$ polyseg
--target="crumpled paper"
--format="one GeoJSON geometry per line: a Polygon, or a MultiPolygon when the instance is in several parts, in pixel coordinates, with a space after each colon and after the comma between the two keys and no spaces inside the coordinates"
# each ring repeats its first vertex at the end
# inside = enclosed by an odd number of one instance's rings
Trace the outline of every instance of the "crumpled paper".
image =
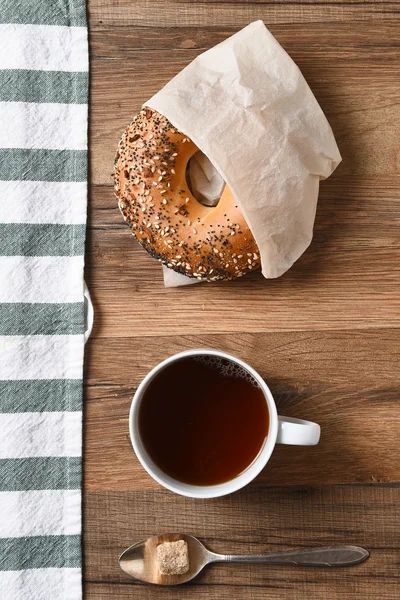
{"type": "MultiPolygon", "coordinates": [[[[298,67],[260,20],[256,21],[221,43],[200,55],[145,104],[163,114],[179,129],[189,137],[208,158],[228,185],[238,203],[259,247],[264,278],[276,278],[286,272],[301,255],[311,242],[320,180],[328,177],[342,160],[328,121],[298,67]]],[[[176,285],[175,273],[165,278],[166,285],[176,285]]]]}
{"type": "Polygon", "coordinates": [[[213,207],[217,205],[225,186],[225,182],[214,166],[207,157],[200,151],[193,156],[189,162],[189,174],[193,195],[205,206],[213,207]]]}

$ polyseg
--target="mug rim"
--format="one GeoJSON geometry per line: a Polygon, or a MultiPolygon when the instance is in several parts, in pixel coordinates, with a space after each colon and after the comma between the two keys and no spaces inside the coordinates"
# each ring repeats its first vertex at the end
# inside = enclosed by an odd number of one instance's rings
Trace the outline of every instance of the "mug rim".
{"type": "Polygon", "coordinates": [[[269,387],[255,369],[240,359],[226,352],[209,348],[199,348],[180,352],[169,357],[158,364],[143,378],[134,395],[131,403],[129,415],[129,430],[131,442],[135,453],[142,466],[152,478],[164,487],[180,495],[195,498],[215,498],[235,492],[244,487],[249,483],[261,472],[268,462],[276,443],[278,431],[278,417],[275,402],[269,387]],[[269,426],[268,433],[258,454],[248,466],[234,478],[220,484],[203,486],[184,483],[164,473],[152,459],[147,452],[141,439],[138,422],[139,407],[145,391],[149,383],[159,372],[170,364],[185,357],[198,355],[212,355],[227,359],[236,363],[249,372],[260,385],[267,403],[269,415],[269,426]]]}

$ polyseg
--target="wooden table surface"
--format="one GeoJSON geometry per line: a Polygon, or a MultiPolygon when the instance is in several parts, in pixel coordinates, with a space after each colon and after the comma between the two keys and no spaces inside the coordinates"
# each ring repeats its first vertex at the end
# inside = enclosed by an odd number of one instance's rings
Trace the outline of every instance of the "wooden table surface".
{"type": "Polygon", "coordinates": [[[91,99],[90,122],[91,179],[86,277],[95,305],[95,329],[87,348],[84,459],[84,514],[85,594],[86,600],[147,599],[356,600],[395,600],[399,598],[400,520],[399,400],[400,252],[400,14],[398,2],[329,0],[325,2],[236,0],[89,0],[91,63],[91,99]],[[111,174],[115,149],[121,133],[141,104],[201,52],[219,42],[253,20],[261,18],[300,67],[332,125],[344,161],[331,178],[322,183],[313,243],[289,272],[279,279],[266,281],[256,272],[236,282],[208,284],[165,290],[160,266],[139,247],[122,221],[113,195],[111,174]],[[320,445],[314,448],[277,447],[268,466],[251,486],[229,497],[205,501],[182,498],[160,488],[141,468],[132,450],[127,430],[130,401],[142,377],[158,362],[179,350],[204,346],[226,349],[252,364],[268,382],[282,414],[319,421],[323,430],[320,445]],[[173,530],[197,535],[214,551],[257,552],[305,546],[349,543],[363,545],[371,551],[371,559],[360,566],[343,570],[221,565],[209,569],[189,585],[173,589],[150,587],[129,579],[118,569],[117,557],[126,546],[149,535],[173,530]]]}

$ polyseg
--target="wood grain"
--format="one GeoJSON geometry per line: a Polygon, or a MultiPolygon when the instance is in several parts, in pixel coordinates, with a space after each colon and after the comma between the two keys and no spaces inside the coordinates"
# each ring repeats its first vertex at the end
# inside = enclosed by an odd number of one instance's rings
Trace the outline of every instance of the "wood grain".
{"type": "Polygon", "coordinates": [[[125,27],[131,25],[162,28],[195,26],[202,28],[221,24],[239,29],[254,20],[263,19],[267,24],[292,23],[319,23],[334,22],[340,24],[344,21],[378,21],[395,18],[398,13],[398,3],[394,1],[359,0],[355,2],[336,0],[317,2],[285,0],[281,1],[251,0],[218,1],[212,0],[120,0],[111,2],[107,0],[89,0],[89,17],[93,24],[125,27]]]}
{"type": "Polygon", "coordinates": [[[257,272],[235,282],[199,285],[173,289],[163,288],[161,266],[148,256],[135,241],[121,219],[110,187],[95,186],[92,192],[91,228],[89,234],[87,279],[94,300],[97,317],[95,324],[96,335],[100,337],[118,337],[192,333],[254,332],[267,331],[400,327],[400,249],[397,176],[379,180],[355,175],[345,188],[339,177],[323,182],[317,214],[314,239],[311,246],[291,270],[279,279],[266,281],[257,272]],[[100,305],[98,299],[108,298],[100,305]]]}
{"type": "Polygon", "coordinates": [[[264,485],[398,481],[400,453],[399,449],[400,417],[398,410],[398,376],[400,365],[400,340],[397,332],[380,330],[374,331],[285,333],[195,336],[114,338],[91,344],[88,354],[86,421],[89,433],[85,449],[86,463],[85,480],[86,490],[132,490],[159,487],[143,469],[133,453],[128,433],[128,416],[131,400],[138,384],[151,368],[171,354],[197,346],[221,348],[252,364],[266,380],[276,400],[280,414],[318,421],[323,433],[318,448],[281,446],[277,447],[270,462],[256,480],[255,485],[264,485]],[[124,469],[114,468],[120,462],[124,469]],[[104,366],[108,362],[106,376],[104,366]]]}
{"type": "Polygon", "coordinates": [[[400,545],[400,486],[317,486],[313,487],[251,488],[227,497],[205,502],[176,496],[165,491],[147,491],[87,493],[85,505],[85,536],[91,551],[86,564],[86,598],[100,600],[135,598],[151,600],[170,596],[177,600],[188,600],[192,598],[227,599],[252,598],[256,600],[283,600],[303,598],[328,598],[332,600],[394,600],[398,597],[400,545]],[[304,567],[274,567],[258,565],[216,565],[207,569],[191,584],[171,589],[148,586],[130,579],[118,569],[117,557],[129,545],[153,534],[155,527],[158,532],[183,531],[198,536],[211,550],[224,553],[243,553],[288,550],[292,548],[334,544],[358,544],[370,549],[371,558],[361,566],[345,569],[311,569],[304,567]]]}
{"type": "Polygon", "coordinates": [[[400,14],[398,2],[369,0],[312,2],[305,0],[88,0],[91,58],[90,158],[91,177],[86,270],[85,275],[95,304],[95,329],[87,346],[85,370],[84,509],[85,598],[92,600],[140,599],[153,600],[169,595],[175,599],[262,600],[396,600],[399,596],[400,420],[399,416],[400,350],[400,200],[400,14]],[[329,180],[322,182],[313,242],[293,268],[280,279],[266,281],[256,272],[239,281],[165,290],[160,266],[139,247],[120,218],[113,195],[111,173],[116,145],[124,128],[141,105],[197,55],[260,17],[298,64],[332,125],[344,161],[329,180]],[[269,464],[253,484],[236,495],[209,501],[190,500],[162,490],[141,468],[131,448],[127,423],[130,401],[143,376],[166,356],[192,347],[216,347],[235,354],[253,365],[270,385],[280,413],[318,421],[322,427],[321,444],[314,448],[277,447],[269,464]],[[191,584],[170,590],[139,584],[126,578],[117,565],[118,554],[130,544],[148,536],[172,530],[198,535],[212,550],[224,552],[256,552],[300,546],[352,543],[366,546],[372,553],[369,561],[353,569],[318,569],[221,565],[209,569],[191,584]]]}
{"type": "MultiPolygon", "coordinates": [[[[398,109],[400,92],[396,83],[400,75],[400,47],[382,47],[368,24],[361,26],[365,34],[369,33],[372,39],[369,46],[362,45],[337,50],[329,31],[314,29],[314,36],[318,36],[319,46],[311,44],[310,49],[294,47],[291,54],[299,65],[328,118],[336,135],[343,162],[335,176],[348,176],[348,181],[356,174],[383,176],[399,173],[400,161],[400,147],[398,133],[400,129],[400,115],[398,109]],[[388,69],[381,56],[386,53],[396,67],[388,69]]],[[[91,121],[93,157],[92,164],[92,177],[95,184],[110,184],[113,159],[121,133],[143,103],[198,55],[199,49],[171,49],[167,56],[164,48],[152,49],[145,48],[136,50],[129,49],[129,60],[122,54],[94,58],[92,64],[92,76],[98,80],[97,87],[92,89],[92,102],[91,121]],[[120,85],[122,72],[124,76],[124,87],[120,85]],[[151,69],[142,67],[151,64],[151,69]]],[[[388,35],[390,40],[394,33],[384,28],[382,33],[388,35]]],[[[125,43],[130,48],[129,39],[125,43]]]]}
{"type": "MultiPolygon", "coordinates": [[[[271,32],[291,55],[296,55],[296,61],[311,65],[317,60],[329,62],[326,57],[334,57],[336,61],[347,57],[354,65],[357,61],[361,67],[376,63],[379,59],[387,74],[394,73],[396,65],[387,62],[396,58],[399,53],[398,27],[395,20],[358,22],[355,28],[353,22],[343,21],[339,23],[325,21],[321,32],[321,24],[317,22],[299,23],[291,23],[289,17],[284,23],[274,24],[264,18],[271,32]],[[318,51],[317,56],[314,61],[310,51],[318,51]]],[[[200,26],[192,23],[186,26],[181,24],[176,27],[157,27],[153,24],[140,27],[132,17],[129,22],[119,26],[114,26],[107,22],[91,19],[91,61],[114,58],[118,59],[135,57],[138,51],[166,50],[170,52],[177,50],[206,50],[237,32],[239,25],[230,26],[222,21],[208,26],[200,26]]],[[[268,16],[268,8],[261,4],[259,16],[268,16]]],[[[329,64],[330,68],[334,68],[336,64],[329,64]]],[[[146,75],[141,68],[141,76],[146,75]]],[[[357,9],[356,4],[351,4],[353,8],[357,9]]],[[[314,3],[314,9],[319,5],[314,3]]]]}

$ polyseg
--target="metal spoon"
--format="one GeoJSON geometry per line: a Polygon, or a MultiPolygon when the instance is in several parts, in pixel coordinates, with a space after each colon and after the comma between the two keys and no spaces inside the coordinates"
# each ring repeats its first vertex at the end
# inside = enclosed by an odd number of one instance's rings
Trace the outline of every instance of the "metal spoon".
{"type": "Polygon", "coordinates": [[[361,547],[351,546],[332,546],[300,549],[296,550],[245,555],[222,555],[211,552],[196,538],[190,535],[175,533],[170,533],[162,535],[151,537],[132,546],[123,552],[119,558],[119,564],[122,570],[132,577],[148,583],[168,585],[176,585],[190,581],[208,564],[218,562],[253,563],[283,565],[291,565],[325,567],[336,567],[356,565],[368,559],[370,553],[361,547]],[[185,540],[188,546],[189,558],[189,569],[186,573],[177,575],[163,575],[158,572],[156,548],[160,543],[185,540]]]}

